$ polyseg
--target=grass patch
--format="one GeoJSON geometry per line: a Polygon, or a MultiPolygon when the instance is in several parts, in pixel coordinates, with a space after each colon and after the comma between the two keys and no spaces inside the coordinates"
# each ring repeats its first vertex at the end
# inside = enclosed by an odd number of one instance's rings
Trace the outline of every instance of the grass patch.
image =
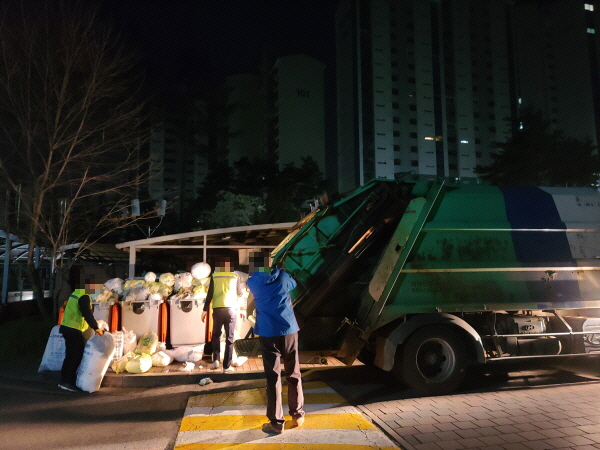
{"type": "Polygon", "coordinates": [[[1,363],[20,362],[28,360],[37,360],[41,361],[53,324],[44,321],[41,317],[35,316],[30,316],[11,320],[0,325],[0,347],[1,363]]]}

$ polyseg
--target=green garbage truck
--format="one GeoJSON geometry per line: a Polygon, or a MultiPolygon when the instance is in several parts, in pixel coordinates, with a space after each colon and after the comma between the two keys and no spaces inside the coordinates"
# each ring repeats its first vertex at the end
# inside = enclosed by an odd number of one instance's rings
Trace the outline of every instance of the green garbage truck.
{"type": "Polygon", "coordinates": [[[600,352],[600,192],[591,188],[498,187],[473,184],[454,187],[436,179],[409,183],[376,179],[338,201],[318,208],[302,220],[272,253],[274,264],[282,264],[299,283],[291,294],[300,327],[299,350],[334,356],[349,365],[358,358],[395,373],[420,393],[432,395],[451,392],[459,386],[469,364],[520,358],[558,357],[573,354],[590,355],[600,352]]]}

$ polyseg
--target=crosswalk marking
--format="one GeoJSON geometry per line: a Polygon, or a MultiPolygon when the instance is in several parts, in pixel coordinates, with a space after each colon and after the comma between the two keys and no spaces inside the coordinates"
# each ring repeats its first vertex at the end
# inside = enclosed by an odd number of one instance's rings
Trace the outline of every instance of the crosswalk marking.
{"type": "MultiPolygon", "coordinates": [[[[260,415],[230,415],[208,416],[188,416],[183,419],[180,430],[185,431],[210,430],[234,430],[256,428],[260,428],[265,421],[265,414],[260,415]]],[[[312,414],[307,416],[307,420],[301,429],[346,429],[369,430],[376,429],[374,425],[361,414],[339,414],[335,415],[327,414],[312,414]]],[[[286,429],[291,428],[290,422],[286,422],[286,429]]]]}
{"type": "MultiPolygon", "coordinates": [[[[391,440],[353,406],[349,404],[326,384],[322,382],[305,382],[303,386],[306,417],[302,427],[291,428],[291,417],[286,416],[285,431],[280,435],[274,436],[268,435],[261,430],[262,424],[266,423],[266,390],[262,388],[202,395],[190,397],[180,428],[174,450],[375,450],[398,450],[391,440]]],[[[287,405],[287,387],[284,386],[283,403],[287,405]]]]}
{"type": "Polygon", "coordinates": [[[371,445],[361,445],[327,444],[312,444],[308,448],[306,444],[295,444],[265,443],[260,445],[260,447],[253,443],[245,444],[246,443],[228,444],[196,443],[175,447],[179,450],[256,450],[258,447],[261,450],[344,450],[397,450],[397,447],[375,447],[371,445]]]}

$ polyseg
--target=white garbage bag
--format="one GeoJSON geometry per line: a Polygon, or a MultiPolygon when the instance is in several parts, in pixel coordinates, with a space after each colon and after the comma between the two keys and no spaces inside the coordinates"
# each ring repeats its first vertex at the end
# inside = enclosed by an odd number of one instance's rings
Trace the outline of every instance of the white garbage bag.
{"type": "Polygon", "coordinates": [[[114,339],[115,349],[113,356],[113,361],[116,361],[120,359],[124,354],[124,332],[122,331],[117,331],[113,333],[112,334],[114,339]]]}
{"type": "Polygon", "coordinates": [[[111,362],[114,351],[114,338],[109,332],[102,335],[95,334],[86,344],[82,361],[78,369],[76,385],[82,390],[91,393],[99,390],[104,376],[111,362]]]}
{"type": "Polygon", "coordinates": [[[122,279],[118,278],[114,278],[109,280],[104,283],[104,287],[109,290],[119,295],[123,294],[123,286],[124,282],[122,279]]]}
{"type": "Polygon", "coordinates": [[[174,358],[173,359],[179,362],[198,362],[202,359],[204,351],[204,343],[196,346],[181,346],[176,348],[172,350],[165,350],[165,354],[166,353],[174,358]]]}
{"type": "Polygon", "coordinates": [[[128,330],[123,326],[123,354],[126,354],[130,352],[134,352],[136,348],[137,344],[137,336],[133,330],[128,330]]]}
{"type": "Polygon", "coordinates": [[[125,301],[136,302],[142,302],[148,299],[150,294],[150,290],[146,287],[137,287],[129,290],[125,297],[125,301]]]}
{"type": "Polygon", "coordinates": [[[167,366],[173,362],[173,357],[167,354],[166,352],[162,351],[158,351],[151,356],[152,362],[152,366],[157,367],[163,367],[167,366]]]}
{"type": "Polygon", "coordinates": [[[193,278],[197,280],[205,279],[210,276],[211,270],[211,266],[207,263],[201,262],[193,265],[190,272],[193,278]]]}
{"type": "Polygon", "coordinates": [[[179,273],[175,275],[174,288],[174,292],[178,292],[183,289],[191,289],[192,285],[193,278],[191,273],[186,272],[184,273],[179,273]]]}
{"type": "Polygon", "coordinates": [[[65,344],[63,335],[59,332],[60,325],[57,325],[52,328],[45,350],[38,372],[47,371],[57,371],[61,370],[65,355],[65,344]]]}
{"type": "Polygon", "coordinates": [[[146,283],[150,283],[155,282],[157,277],[155,273],[153,272],[149,272],[144,276],[144,280],[146,283]]]}

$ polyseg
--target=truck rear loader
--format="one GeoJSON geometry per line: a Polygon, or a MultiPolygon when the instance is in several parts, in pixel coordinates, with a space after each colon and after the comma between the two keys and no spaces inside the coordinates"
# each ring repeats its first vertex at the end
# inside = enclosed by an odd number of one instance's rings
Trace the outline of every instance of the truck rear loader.
{"type": "Polygon", "coordinates": [[[291,294],[300,329],[299,336],[300,351],[332,355],[349,365],[358,358],[395,373],[420,393],[431,395],[451,392],[461,384],[468,364],[510,359],[588,355],[600,352],[600,194],[593,188],[496,187],[481,185],[452,186],[433,180],[408,183],[377,179],[332,204],[321,207],[305,218],[272,253],[274,264],[282,264],[299,283],[291,294]]]}

